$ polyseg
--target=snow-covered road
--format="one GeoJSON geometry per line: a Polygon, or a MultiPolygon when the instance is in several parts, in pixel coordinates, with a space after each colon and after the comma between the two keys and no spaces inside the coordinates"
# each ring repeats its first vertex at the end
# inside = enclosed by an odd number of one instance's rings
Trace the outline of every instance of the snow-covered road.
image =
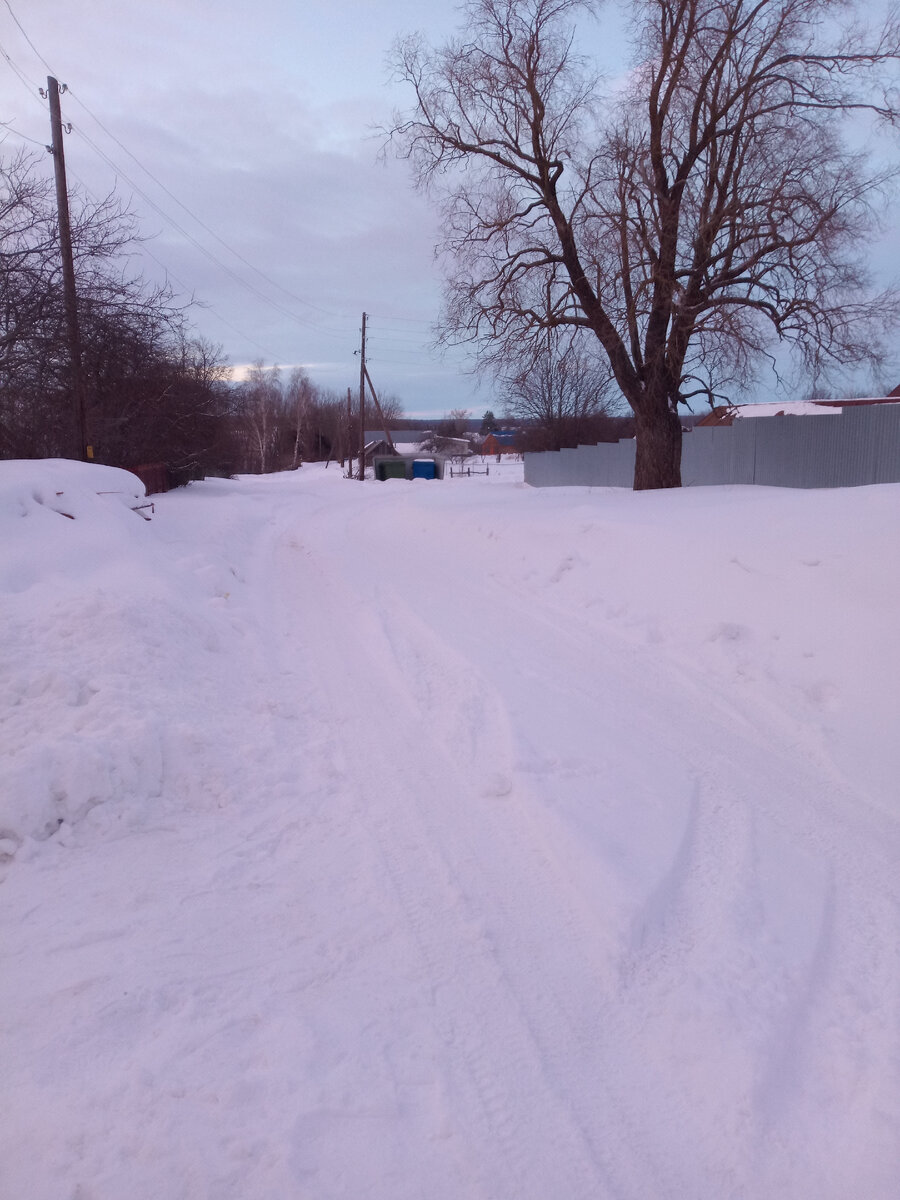
{"type": "Polygon", "coordinates": [[[696,1197],[895,1200],[900,1174],[900,831],[896,617],[900,486],[827,493],[725,488],[643,495],[577,488],[536,492],[509,478],[359,485],[315,466],[291,475],[204,484],[159,499],[151,524],[88,494],[66,521],[0,462],[0,534],[10,551],[0,571],[0,822],[3,971],[0,980],[0,1197],[36,1200],[281,1199],[683,1200],[696,1197]]]}

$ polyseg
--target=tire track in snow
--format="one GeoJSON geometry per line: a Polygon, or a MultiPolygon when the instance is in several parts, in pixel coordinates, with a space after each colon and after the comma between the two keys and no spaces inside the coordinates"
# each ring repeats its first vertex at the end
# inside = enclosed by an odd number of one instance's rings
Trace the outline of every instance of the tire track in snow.
{"type": "MultiPolygon", "coordinates": [[[[587,681],[625,672],[644,681],[641,724],[653,732],[652,748],[699,781],[697,812],[686,841],[646,894],[645,904],[658,919],[643,956],[626,937],[622,961],[632,985],[618,993],[598,987],[603,1022],[610,1032],[607,1059],[620,1127],[638,1135],[624,1140],[647,1147],[629,1194],[681,1197],[695,1187],[726,1195],[767,1174],[752,1159],[768,1120],[765,1097],[780,1078],[786,1123],[801,1129],[809,1111],[822,1105],[822,1094],[835,1094],[834,1063],[858,1061],[858,1073],[843,1071],[856,1108],[856,1125],[834,1123],[832,1145],[847,1145],[846,1161],[859,1163],[852,1130],[872,1146],[878,1103],[866,1087],[875,1084],[890,1113],[896,1109],[897,1072],[866,1063],[864,1046],[883,1042],[900,1005],[900,954],[875,933],[897,925],[896,826],[797,752],[791,734],[743,697],[736,699],[665,653],[665,648],[628,645],[540,595],[523,598],[497,590],[494,602],[510,633],[532,658],[544,640],[555,648],[549,677],[562,677],[569,654],[576,688],[613,731],[618,720],[587,681]],[[832,864],[837,882],[833,940],[840,973],[818,970],[809,935],[826,909],[826,864],[832,864]],[[693,729],[678,717],[686,691],[688,713],[710,704],[708,727],[693,729]],[[733,1090],[729,1104],[716,1104],[722,1083],[710,1090],[707,1079],[721,1071],[733,1090]],[[846,1014],[839,1030],[823,1026],[823,1017],[837,1009],[846,1014]],[[647,1129],[646,1096],[654,1096],[655,1127],[647,1129]],[[856,851],[864,828],[871,834],[866,854],[856,851]],[[720,1047],[720,1062],[709,1060],[713,1046],[720,1047]],[[870,1036],[857,1032],[861,1019],[870,1036]]],[[[462,612],[491,612],[491,584],[452,576],[445,568],[432,538],[411,543],[428,583],[415,594],[422,614],[430,611],[431,595],[446,591],[462,612]]],[[[797,1150],[787,1140],[766,1166],[775,1194],[796,1176],[797,1150]]],[[[823,1195],[843,1196],[832,1166],[809,1162],[806,1175],[821,1182],[823,1195]]],[[[884,1140],[872,1166],[873,1196],[891,1195],[880,1172],[892,1156],[884,1140]]],[[[557,766],[547,783],[562,779],[557,766]]]]}
{"type": "MultiPolygon", "coordinates": [[[[631,935],[621,947],[602,926],[615,915],[585,897],[573,871],[578,849],[562,830],[558,854],[547,844],[549,812],[529,795],[528,780],[517,770],[510,798],[499,805],[480,805],[477,818],[482,836],[463,845],[454,842],[453,831],[434,808],[428,810],[429,836],[438,844],[449,839],[455,862],[466,862],[465,878],[490,881],[477,890],[480,908],[490,907],[505,937],[505,953],[497,956],[552,1082],[602,1170],[608,1195],[683,1197],[685,1184],[673,1181],[671,1160],[652,1149],[657,1138],[665,1144],[665,1132],[648,1128],[647,1096],[661,1090],[660,1083],[634,1066],[646,1055],[642,1032],[691,963],[708,932],[721,933],[743,873],[748,837],[740,812],[705,796],[698,780],[682,848],[641,921],[652,924],[650,943],[638,951],[631,935]],[[490,852],[505,840],[516,845],[508,869],[520,872],[515,883],[491,881],[490,852]],[[610,1146],[644,1146],[641,1155],[611,1155],[610,1146]],[[523,931],[541,931],[529,948],[523,947],[523,931]],[[629,966],[636,977],[628,987],[620,981],[629,966]],[[643,1086],[628,1086],[633,1077],[646,1079],[643,1086]]],[[[396,623],[391,645],[425,638],[421,651],[408,646],[400,657],[403,663],[440,659],[433,630],[427,637],[396,595],[383,607],[396,623]]],[[[447,674],[463,667],[456,650],[440,645],[447,674]]],[[[726,1181],[724,1172],[710,1177],[711,1187],[726,1181]]],[[[677,1140],[683,1119],[669,1130],[677,1140]]]]}
{"type": "MultiPolygon", "coordinates": [[[[862,1140],[881,1151],[872,1159],[868,1195],[891,1196],[886,1164],[897,1159],[887,1129],[897,1127],[896,1098],[900,1060],[889,1069],[867,1061],[864,1046],[883,1043],[900,1010],[900,954],[895,941],[885,943],[877,932],[897,927],[896,827],[859,797],[816,773],[807,758],[794,756],[790,733],[773,729],[767,720],[754,729],[754,714],[745,703],[738,725],[717,715],[698,747],[687,730],[683,741],[700,786],[695,809],[669,867],[648,897],[637,926],[656,916],[646,954],[627,953],[624,961],[638,1013],[626,1016],[626,1029],[635,1029],[642,1012],[647,1034],[656,1028],[657,1051],[682,1085],[669,1102],[689,1116],[667,1150],[665,1121],[654,1132],[661,1173],[669,1163],[668,1186],[658,1193],[680,1197],[696,1178],[695,1170],[680,1181],[672,1168],[684,1143],[695,1145],[698,1162],[714,1163],[717,1144],[732,1145],[729,1165],[711,1185],[726,1191],[748,1179],[765,1180],[758,1195],[785,1194],[798,1178],[798,1131],[827,1095],[834,1098],[829,1144],[847,1147],[826,1166],[820,1160],[803,1163],[804,1178],[819,1181],[819,1194],[841,1198],[855,1188],[852,1180],[842,1180],[835,1164],[860,1162],[854,1146],[862,1140]],[[719,1069],[731,1080],[732,1103],[710,1109],[709,1069],[701,1071],[711,1045],[720,1047],[719,1069]],[[776,1095],[781,1127],[773,1145],[771,1111],[776,1095]],[[861,832],[868,828],[871,842],[860,856],[861,832]],[[856,1071],[843,1068],[838,1083],[837,1064],[855,1063],[856,1071]]],[[[684,678],[681,664],[658,663],[656,687],[659,701],[684,678]]],[[[647,1071],[643,1090],[665,1098],[668,1081],[647,1071]]],[[[641,1072],[623,1060],[621,1073],[640,1084],[641,1072]]],[[[570,622],[565,636],[578,645],[585,632],[570,622]]]]}
{"type": "MultiPolygon", "coordinates": [[[[456,769],[439,734],[428,734],[394,654],[398,636],[346,591],[339,571],[328,572],[328,549],[315,551],[315,568],[307,556],[301,565],[305,580],[288,583],[282,570],[278,586],[304,592],[308,605],[302,653],[315,652],[321,665],[312,672],[326,682],[329,631],[365,630],[363,639],[351,632],[351,659],[358,667],[352,714],[346,711],[348,692],[340,685],[325,701],[346,729],[364,730],[357,763],[342,755],[359,822],[371,831],[422,961],[436,1031],[448,1054],[449,1082],[458,1099],[451,1118],[466,1128],[467,1139],[480,1158],[479,1187],[485,1196],[540,1197],[553,1193],[587,1197],[615,1195],[569,1106],[546,1077],[544,1049],[536,1041],[513,984],[502,968],[482,906],[474,907],[470,895],[472,863],[460,855],[466,843],[448,846],[434,831],[435,803],[423,801],[428,793],[440,803],[471,803],[473,779],[456,769]],[[382,796],[368,801],[358,773],[359,758],[375,776],[380,766],[387,776],[391,804],[382,796]],[[411,752],[410,737],[421,741],[411,752]]],[[[468,841],[486,836],[477,825],[466,833],[468,841]]],[[[510,917],[501,907],[492,917],[510,917]]]]}
{"type": "MultiPolygon", "coordinates": [[[[531,796],[528,777],[519,764],[509,808],[482,805],[477,818],[483,837],[454,847],[453,826],[448,830],[456,858],[468,857],[467,878],[491,879],[490,851],[508,839],[515,842],[517,854],[509,857],[519,873],[511,887],[509,877],[497,886],[475,887],[480,903],[493,909],[498,927],[506,933],[504,967],[540,1050],[546,1071],[607,1178],[606,1194],[638,1197],[679,1194],[669,1188],[670,1167],[649,1154],[617,1154],[612,1147],[645,1145],[657,1136],[648,1129],[646,1096],[626,1085],[633,1072],[629,1059],[641,1056],[641,1007],[634,1013],[638,996],[622,997],[606,926],[615,927],[616,912],[603,910],[571,871],[580,854],[569,833],[560,828],[556,855],[543,848],[554,819],[545,801],[531,796]],[[529,944],[528,931],[541,931],[529,944]]],[[[404,663],[444,656],[447,674],[465,669],[465,661],[443,641],[424,616],[435,617],[434,601],[438,595],[452,595],[458,612],[452,618],[457,635],[463,631],[465,614],[490,612],[490,601],[482,595],[471,596],[433,560],[428,563],[428,582],[418,595],[420,620],[410,619],[402,597],[386,593],[384,610],[396,614],[392,644],[414,643],[400,655],[404,663]]],[[[582,698],[588,712],[597,712],[597,692],[583,688],[581,678],[601,680],[610,657],[561,627],[556,620],[498,595],[498,609],[506,615],[512,607],[518,616],[507,637],[519,638],[540,664],[542,653],[572,643],[574,692],[563,699],[574,715],[582,698]],[[585,659],[599,659],[597,672],[584,671],[585,659]]],[[[554,662],[549,679],[566,673],[554,662]]],[[[448,723],[448,714],[438,709],[434,717],[448,723]]],[[[372,530],[357,530],[360,545],[372,530]]],[[[433,807],[429,812],[433,827],[440,814],[433,807]]],[[[391,577],[389,557],[383,575],[391,577]]]]}
{"type": "MultiPolygon", "coordinates": [[[[790,761],[789,742],[770,735],[763,759],[751,711],[736,725],[732,714],[717,714],[700,745],[677,721],[679,687],[695,685],[656,648],[605,646],[570,613],[567,625],[532,597],[530,606],[498,594],[499,611],[516,612],[516,634],[531,630],[564,659],[571,654],[578,704],[597,707],[601,691],[585,682],[611,669],[654,679],[643,716],[661,735],[657,743],[700,782],[688,835],[646,892],[643,915],[635,908],[621,947],[622,974],[607,970],[606,951],[589,928],[596,909],[579,880],[564,877],[565,854],[539,853],[538,839],[547,833],[547,808],[516,755],[499,770],[513,783],[509,798],[484,802],[467,759],[494,739],[503,746],[505,703],[446,639],[447,620],[432,620],[428,597],[454,584],[435,558],[421,561],[422,587],[403,598],[390,585],[393,546],[373,536],[367,510],[338,549],[334,526],[316,533],[315,561],[343,599],[334,607],[354,633],[354,653],[361,665],[362,689],[346,727],[374,718],[365,749],[373,764],[411,763],[377,833],[407,891],[405,903],[438,952],[440,926],[419,903],[427,891],[423,875],[405,876],[411,858],[428,862],[451,888],[447,906],[463,916],[493,962],[483,981],[500,976],[523,1030],[523,1044],[571,1125],[579,1130],[599,1195],[682,1197],[692,1186],[732,1194],[762,1170],[747,1163],[784,1055],[785,1039],[810,1047],[795,1058],[796,1086],[783,1092],[787,1125],[816,1082],[827,1087],[828,1060],[815,1048],[818,1014],[833,1009],[834,990],[847,982],[819,973],[792,1027],[790,1014],[805,967],[772,979],[761,973],[771,955],[766,938],[783,938],[787,962],[794,933],[776,908],[795,868],[811,873],[806,889],[815,900],[820,874],[805,861],[821,855],[838,866],[833,938],[839,959],[859,966],[874,1028],[896,1015],[897,953],[859,939],[866,911],[883,930],[886,915],[840,842],[851,799],[825,785],[819,808],[792,804],[784,814],[778,798],[788,790],[810,795],[809,764],[790,761]],[[702,1083],[710,1046],[722,1043],[723,1069],[738,1088],[733,1103],[714,1113],[702,1083]],[[380,565],[378,575],[359,578],[360,593],[354,597],[347,559],[364,548],[380,565]],[[454,758],[454,745],[479,713],[490,733],[454,758]],[[577,985],[565,988],[568,942],[588,952],[577,985]],[[416,836],[402,811],[407,846],[399,853],[396,821],[401,800],[414,800],[416,836]],[[421,780],[439,797],[449,780],[457,810],[450,815],[421,792],[421,780]],[[733,984],[738,1030],[732,1037],[722,1006],[733,984]],[[713,730],[726,728],[729,758],[718,751],[713,730]],[[465,820],[477,822],[480,839],[459,838],[465,820]],[[775,845],[796,847],[783,865],[771,853],[775,845]],[[642,1153],[604,1152],[604,1145],[642,1146],[642,1153]],[[522,964],[529,952],[541,969],[530,980],[522,964]],[[572,1046],[590,1066],[572,1073],[572,1046]],[[771,1046],[772,1079],[765,1081],[766,1038],[771,1046]],[[642,951],[632,937],[642,922],[647,929],[642,951]],[[589,995],[597,1007],[593,1025],[584,1012],[589,995]],[[503,837],[514,843],[503,861],[503,837]],[[422,727],[421,703],[433,728],[422,727]],[[773,864],[785,878],[770,879],[773,864]],[[446,691],[433,683],[443,673],[446,691]]],[[[470,1090],[488,1128],[493,1100],[473,1082],[481,1056],[469,1057],[470,1090]]],[[[465,584],[453,593],[463,615],[489,600],[465,584]]],[[[769,1174],[776,1183],[790,1178],[791,1149],[783,1147],[769,1174]]],[[[887,868],[891,854],[887,843],[868,865],[887,868]]],[[[851,1028],[859,1012],[847,998],[847,1025],[851,1028]]],[[[360,777],[353,761],[343,768],[351,784],[360,777]]],[[[896,891],[884,876],[884,898],[896,891]]]]}

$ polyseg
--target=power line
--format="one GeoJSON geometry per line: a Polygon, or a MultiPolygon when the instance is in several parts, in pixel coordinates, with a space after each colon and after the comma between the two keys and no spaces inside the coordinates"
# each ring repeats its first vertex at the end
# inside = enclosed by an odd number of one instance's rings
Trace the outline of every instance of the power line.
{"type": "Polygon", "coordinates": [[[13,20],[34,53],[51,75],[56,74],[40,53],[30,38],[13,10],[9,0],[3,0],[13,20]]]}
{"type": "MultiPolygon", "coordinates": [[[[100,148],[82,128],[75,126],[75,130],[116,175],[121,176],[158,215],[237,284],[280,313],[302,327],[334,340],[347,338],[347,332],[326,329],[284,307],[236,272],[219,258],[170,215],[100,148]]],[[[173,193],[93,112],[69,87],[68,92],[106,135],[175,203],[211,237],[238,260],[271,286],[293,300],[316,312],[340,321],[355,319],[347,314],[338,313],[315,304],[286,288],[264,272],[227,242],[173,193]]],[[[18,29],[37,58],[51,74],[56,74],[30,37],[15,12],[9,0],[2,0],[18,29]]],[[[1,44],[0,52],[9,66],[36,100],[39,87],[14,62],[1,44]]],[[[432,321],[407,316],[373,314],[379,319],[429,327],[432,321]]],[[[248,337],[207,305],[208,310],[242,337],[248,337]]],[[[145,250],[177,283],[177,277],[150,252],[145,250]]],[[[10,132],[38,145],[45,144],[7,127],[10,132]]],[[[385,326],[384,332],[392,332],[385,326]]]]}
{"type": "Polygon", "coordinates": [[[264,272],[227,242],[181,200],[126,146],[103,123],[79,97],[75,92],[69,89],[71,95],[112,141],[116,143],[157,186],[204,230],[237,259],[252,270],[264,280],[290,298],[323,315],[340,320],[356,319],[347,314],[334,312],[313,303],[286,288],[264,272]]]}
{"type": "Polygon", "coordinates": [[[396,337],[392,335],[378,332],[372,335],[372,340],[388,346],[407,347],[418,347],[424,350],[428,348],[424,340],[419,338],[408,338],[396,337]]]}
{"type": "Polygon", "coordinates": [[[429,325],[433,322],[422,318],[416,318],[404,316],[374,313],[375,314],[369,314],[381,320],[392,321],[398,321],[406,323],[429,325]]]}
{"type": "Polygon", "coordinates": [[[13,61],[10,55],[3,45],[0,43],[0,53],[9,66],[25,87],[27,91],[37,99],[37,95],[40,89],[39,85],[28,76],[13,61]]]}
{"type": "Polygon", "coordinates": [[[157,214],[235,282],[249,291],[260,300],[299,325],[330,338],[345,338],[349,335],[343,331],[327,330],[309,320],[294,313],[264,293],[260,289],[238,274],[204,245],[168,213],[103,151],[91,137],[79,126],[73,126],[73,131],[82,137],[95,152],[110,168],[124,179],[134,190],[157,214]]]}
{"type": "MultiPolygon", "coordinates": [[[[245,287],[258,298],[298,324],[322,335],[333,338],[345,338],[347,333],[327,330],[294,313],[266,295],[230,268],[209,250],[163,209],[113,161],[80,126],[75,130],[111,169],[126,181],[162,219],[166,221],[202,253],[241,286],[245,287]]],[[[113,134],[75,93],[69,88],[69,93],[111,140],[115,142],[157,185],[168,196],[221,245],[269,284],[298,302],[314,310],[339,320],[352,320],[347,314],[337,314],[313,304],[285,288],[263,272],[226,242],[173,193],[113,134]]],[[[37,48],[20,22],[8,0],[3,0],[7,9],[29,46],[44,66],[54,75],[53,69],[37,48]]],[[[27,77],[13,62],[10,56],[0,47],[9,65],[28,87],[27,77]]]]}
{"type": "Polygon", "coordinates": [[[417,367],[423,370],[435,368],[438,364],[433,360],[418,358],[398,357],[375,354],[369,354],[370,361],[379,363],[417,367]]]}
{"type": "MultiPolygon", "coordinates": [[[[260,350],[268,357],[276,361],[280,357],[272,353],[270,348],[265,347],[253,337],[222,316],[215,306],[205,301],[195,301],[198,307],[211,314],[223,325],[230,329],[240,337],[260,350]]],[[[187,285],[156,255],[148,249],[146,243],[140,242],[140,253],[152,259],[163,271],[168,279],[172,280],[184,293],[193,295],[193,289],[187,285]]],[[[69,173],[79,184],[86,196],[98,204],[100,202],[85,182],[76,171],[69,169],[69,173]]]]}
{"type": "MultiPolygon", "coordinates": [[[[240,337],[253,345],[265,355],[275,361],[280,357],[272,353],[270,348],[263,346],[254,338],[222,316],[220,312],[212,305],[206,302],[197,301],[198,306],[215,317],[218,321],[240,337]]],[[[160,266],[168,278],[170,278],[186,293],[191,291],[160,259],[142,244],[141,252],[145,254],[160,266]]]]}
{"type": "MultiPolygon", "coordinates": [[[[321,314],[340,320],[356,319],[347,314],[337,313],[309,301],[288,289],[264,272],[227,242],[162,182],[100,119],[78,95],[69,87],[69,95],[77,102],[99,127],[159,188],[203,229],[236,258],[272,286],[290,298],[321,314]]],[[[5,5],[24,38],[43,65],[53,74],[53,70],[37,49],[16,15],[9,0],[4,0],[5,5]]]]}
{"type": "Polygon", "coordinates": [[[4,129],[10,134],[40,147],[46,149],[46,143],[38,140],[27,135],[12,127],[11,122],[0,122],[0,128],[4,129]]]}

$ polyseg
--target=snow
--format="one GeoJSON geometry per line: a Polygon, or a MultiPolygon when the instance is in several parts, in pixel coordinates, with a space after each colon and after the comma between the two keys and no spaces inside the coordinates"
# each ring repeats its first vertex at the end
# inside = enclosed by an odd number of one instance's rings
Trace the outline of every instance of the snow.
{"type": "Polygon", "coordinates": [[[843,408],[824,405],[815,401],[795,401],[793,402],[763,402],[736,406],[735,416],[741,418],[750,418],[769,417],[783,415],[809,415],[813,416],[832,415],[841,415],[843,408]]]}
{"type": "Polygon", "coordinates": [[[900,881],[898,864],[900,485],[821,491],[731,487],[635,494],[615,489],[527,489],[519,463],[492,464],[490,477],[359,484],[319,465],[276,476],[207,482],[155,499],[152,522],[129,510],[143,495],[135,477],[82,463],[0,463],[0,1047],[0,1195],[35,1200],[377,1198],[388,1200],[684,1200],[695,1197],[895,1200],[900,1169],[900,881]]]}

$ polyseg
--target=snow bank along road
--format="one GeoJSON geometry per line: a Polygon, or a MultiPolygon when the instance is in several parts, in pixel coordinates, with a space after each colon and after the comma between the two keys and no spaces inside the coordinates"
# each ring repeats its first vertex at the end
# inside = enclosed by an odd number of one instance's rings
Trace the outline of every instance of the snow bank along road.
{"type": "Polygon", "coordinates": [[[900,1192],[900,884],[897,603],[900,486],[814,493],[732,488],[649,495],[582,489],[534,491],[502,478],[358,485],[316,466],[285,476],[206,483],[159,499],[150,524],[96,486],[93,466],[0,463],[0,939],[0,1196],[5,1200],[355,1199],[565,1200],[893,1200],[900,1192]]]}

